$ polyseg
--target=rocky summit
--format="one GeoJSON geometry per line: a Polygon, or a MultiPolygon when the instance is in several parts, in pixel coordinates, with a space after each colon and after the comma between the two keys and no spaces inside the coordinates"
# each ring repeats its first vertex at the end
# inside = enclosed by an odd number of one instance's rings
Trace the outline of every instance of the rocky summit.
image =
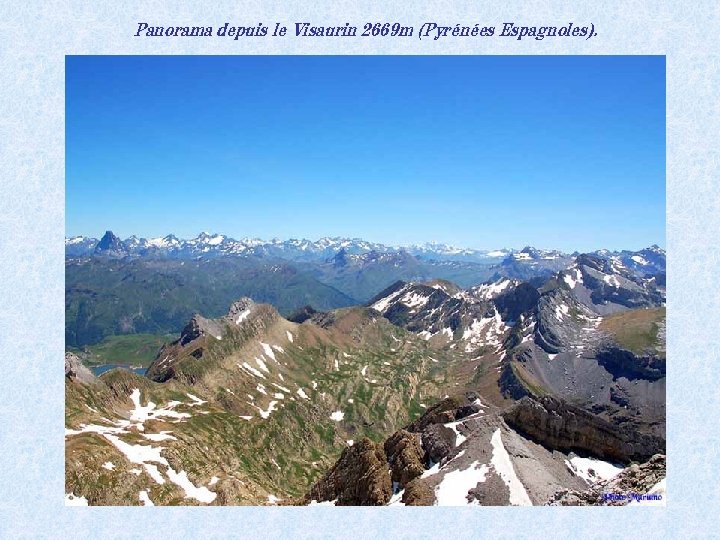
{"type": "Polygon", "coordinates": [[[483,253],[435,245],[395,250],[360,241],[244,241],[244,249],[227,236],[206,234],[187,242],[174,237],[120,240],[109,231],[98,243],[79,238],[66,242],[68,273],[65,444],[67,501],[99,505],[572,505],[665,504],[665,308],[664,253],[661,249],[573,254],[530,248],[483,253]],[[143,358],[143,374],[113,365],[126,365],[143,358]]]}

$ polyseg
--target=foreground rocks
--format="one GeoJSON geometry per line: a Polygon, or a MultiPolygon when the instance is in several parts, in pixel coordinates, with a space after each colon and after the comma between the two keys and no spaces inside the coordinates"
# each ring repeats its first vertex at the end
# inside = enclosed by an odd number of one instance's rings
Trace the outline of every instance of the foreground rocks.
{"type": "Polygon", "coordinates": [[[391,478],[388,471],[389,466],[382,446],[375,443],[368,438],[364,439],[345,449],[336,463],[321,480],[316,483],[306,497],[307,501],[335,501],[335,505],[352,505],[356,506],[383,505],[388,502],[392,493],[391,478]]]}
{"type": "Polygon", "coordinates": [[[337,505],[383,505],[387,504],[420,505],[453,505],[476,504],[488,506],[534,504],[581,505],[600,505],[616,503],[604,493],[631,493],[648,494],[665,476],[664,440],[637,432],[626,426],[618,426],[556,398],[524,398],[505,411],[483,404],[473,391],[464,396],[447,398],[428,409],[424,415],[389,437],[382,447],[366,439],[344,451],[337,463],[306,495],[304,503],[330,501],[337,505]],[[592,484],[596,479],[608,478],[622,469],[619,463],[630,463],[636,461],[647,462],[642,465],[632,464],[610,483],[592,484]],[[583,456],[577,469],[576,452],[583,456]]]}
{"type": "Polygon", "coordinates": [[[419,436],[404,430],[400,430],[388,438],[384,445],[384,449],[391,469],[391,480],[399,486],[404,487],[411,481],[422,474],[425,470],[423,456],[423,451],[419,436]]]}
{"type": "Polygon", "coordinates": [[[633,503],[664,503],[665,494],[664,481],[666,474],[666,456],[658,453],[647,462],[642,464],[633,464],[611,480],[598,482],[589,489],[584,491],[566,490],[558,491],[546,504],[554,506],[593,506],[597,505],[614,506],[623,506],[633,503]]]}

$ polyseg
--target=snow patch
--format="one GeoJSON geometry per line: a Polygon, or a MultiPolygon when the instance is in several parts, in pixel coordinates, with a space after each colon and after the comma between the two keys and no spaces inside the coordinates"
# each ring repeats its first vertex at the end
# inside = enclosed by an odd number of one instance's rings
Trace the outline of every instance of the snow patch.
{"type": "Polygon", "coordinates": [[[243,364],[237,364],[240,368],[259,378],[265,379],[265,377],[262,373],[252,366],[246,362],[241,363],[243,364]]]}
{"type": "Polygon", "coordinates": [[[171,435],[170,436],[171,431],[161,431],[155,434],[149,433],[142,433],[141,435],[145,438],[151,441],[158,442],[169,440],[177,440],[177,438],[171,435]]]}
{"type": "Polygon", "coordinates": [[[591,484],[599,480],[608,480],[613,478],[623,470],[623,467],[612,463],[589,457],[585,458],[570,454],[569,459],[564,461],[571,471],[591,484]]]}
{"type": "Polygon", "coordinates": [[[462,506],[474,503],[468,502],[467,497],[469,490],[475,488],[477,484],[485,481],[489,468],[487,465],[480,465],[478,461],[475,461],[466,468],[447,472],[440,483],[435,488],[436,506],[462,506]]]}
{"type": "Polygon", "coordinates": [[[466,419],[462,419],[462,420],[445,424],[444,423],[444,427],[450,428],[455,432],[456,436],[455,446],[458,447],[468,438],[459,432],[458,426],[463,423],[466,419]]]}
{"type": "Polygon", "coordinates": [[[255,358],[256,363],[261,370],[269,374],[270,372],[267,366],[263,360],[259,358],[255,358]]]}
{"type": "Polygon", "coordinates": [[[186,395],[195,403],[189,405],[191,406],[202,405],[208,402],[192,394],[188,393],[186,395]]]}
{"type": "Polygon", "coordinates": [[[618,288],[620,287],[620,284],[618,278],[614,275],[604,275],[603,277],[603,281],[609,285],[618,288]]]}
{"type": "Polygon", "coordinates": [[[265,354],[273,360],[277,362],[274,352],[271,346],[268,344],[261,342],[260,343],[265,353],[265,354]]]}
{"type": "Polygon", "coordinates": [[[88,500],[83,496],[75,496],[72,492],[65,495],[65,506],[88,506],[88,500]]]}
{"type": "Polygon", "coordinates": [[[276,410],[276,406],[278,402],[274,400],[269,403],[268,407],[265,411],[261,407],[255,406],[254,406],[259,412],[260,416],[264,419],[268,418],[272,412],[276,410]]]}
{"type": "Polygon", "coordinates": [[[502,442],[501,434],[501,430],[497,429],[490,440],[493,448],[491,463],[510,491],[510,504],[516,506],[531,506],[532,503],[523,485],[518,478],[513,467],[511,459],[502,442]]]}
{"type": "Polygon", "coordinates": [[[235,324],[238,325],[248,317],[251,311],[250,309],[246,309],[240,313],[236,319],[235,324]]]}
{"type": "Polygon", "coordinates": [[[143,506],[155,506],[153,502],[150,499],[147,491],[143,490],[142,489],[139,493],[139,499],[143,504],[143,506]]]}
{"type": "Polygon", "coordinates": [[[205,487],[197,487],[189,480],[185,471],[177,472],[168,466],[167,473],[169,480],[185,490],[185,498],[193,498],[199,501],[207,504],[213,502],[218,495],[205,487]]]}
{"type": "Polygon", "coordinates": [[[406,291],[406,286],[399,290],[380,300],[374,303],[371,307],[382,314],[388,307],[392,301],[393,301],[403,293],[406,291]]]}

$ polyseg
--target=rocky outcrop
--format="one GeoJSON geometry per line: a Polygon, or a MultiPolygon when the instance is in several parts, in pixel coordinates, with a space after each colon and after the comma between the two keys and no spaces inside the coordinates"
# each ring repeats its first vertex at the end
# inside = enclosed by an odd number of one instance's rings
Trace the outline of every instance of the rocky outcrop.
{"type": "Polygon", "coordinates": [[[585,411],[556,398],[547,396],[533,399],[525,397],[508,411],[504,413],[503,417],[509,426],[533,440],[551,449],[565,452],[576,451],[588,453],[599,458],[626,463],[633,461],[644,461],[657,453],[665,453],[665,440],[655,436],[641,433],[626,425],[616,426],[585,411]]]}
{"type": "Polygon", "coordinates": [[[203,317],[198,314],[195,314],[182,330],[180,336],[179,345],[184,346],[194,341],[199,338],[209,334],[216,336],[221,336],[223,332],[222,326],[217,322],[203,317]]]}
{"type": "Polygon", "coordinates": [[[422,445],[425,450],[425,461],[439,462],[448,456],[450,452],[454,449],[456,437],[453,431],[439,423],[435,423],[427,426],[422,430],[421,435],[422,445]]]}
{"type": "Polygon", "coordinates": [[[422,416],[404,428],[397,431],[386,440],[383,446],[375,444],[367,438],[345,449],[333,467],[323,478],[314,485],[305,497],[305,501],[336,501],[335,505],[382,505],[388,502],[393,492],[393,483],[396,491],[404,488],[402,503],[410,505],[431,505],[435,496],[425,483],[419,481],[427,465],[445,460],[456,448],[456,433],[443,425],[476,414],[481,407],[475,402],[477,395],[471,392],[466,397],[469,404],[463,405],[459,398],[446,398],[427,410],[422,416]]]}
{"type": "Polygon", "coordinates": [[[384,448],[391,470],[391,478],[392,482],[397,483],[400,488],[404,487],[411,481],[422,474],[425,470],[423,456],[424,458],[424,452],[420,442],[420,437],[416,434],[411,433],[405,430],[399,430],[385,441],[384,448]]]}
{"type": "Polygon", "coordinates": [[[68,380],[85,384],[89,384],[95,381],[96,379],[91,370],[82,364],[82,362],[78,356],[69,352],[65,352],[65,376],[68,380]]]}
{"type": "Polygon", "coordinates": [[[311,318],[319,312],[312,307],[313,306],[307,305],[292,313],[286,320],[300,324],[311,318]]]}
{"type": "Polygon", "coordinates": [[[448,339],[458,338],[464,335],[469,338],[478,331],[479,321],[487,321],[496,316],[496,309],[491,299],[483,297],[474,290],[463,291],[451,283],[435,281],[430,284],[416,283],[406,283],[399,281],[375,296],[367,305],[380,313],[393,324],[415,333],[424,333],[428,338],[433,335],[446,335],[448,339]]]}
{"type": "Polygon", "coordinates": [[[610,480],[602,481],[595,484],[589,489],[584,491],[570,490],[560,490],[553,495],[547,504],[554,506],[595,506],[599,505],[614,506],[623,506],[635,501],[641,502],[646,501],[660,502],[664,499],[665,491],[661,483],[666,478],[666,455],[656,454],[645,463],[632,465],[610,480]]]}
{"type": "Polygon", "coordinates": [[[455,420],[455,410],[462,405],[457,398],[448,397],[431,406],[422,416],[407,426],[407,431],[414,432],[421,432],[426,427],[432,424],[445,423],[455,420]]]}
{"type": "Polygon", "coordinates": [[[586,321],[593,316],[593,312],[577,300],[570,292],[556,286],[543,293],[537,304],[537,323],[535,329],[534,340],[547,354],[557,354],[567,349],[573,345],[579,344],[581,340],[582,330],[586,325],[586,321]]]}
{"type": "Polygon", "coordinates": [[[355,506],[384,505],[389,501],[392,493],[391,477],[388,471],[389,467],[383,447],[366,438],[344,449],[339,459],[323,478],[314,485],[306,497],[307,501],[335,501],[336,505],[351,505],[355,506]]]}
{"type": "Polygon", "coordinates": [[[435,501],[434,489],[424,482],[418,477],[406,486],[401,501],[408,506],[431,506],[435,501]]]}

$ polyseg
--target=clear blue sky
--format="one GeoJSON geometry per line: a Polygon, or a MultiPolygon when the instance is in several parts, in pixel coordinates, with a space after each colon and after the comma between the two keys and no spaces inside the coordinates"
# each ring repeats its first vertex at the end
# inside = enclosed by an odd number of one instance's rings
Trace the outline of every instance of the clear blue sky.
{"type": "Polygon", "coordinates": [[[143,56],[67,57],[67,200],[66,233],[100,237],[107,228],[120,235],[193,237],[202,230],[243,238],[350,236],[394,245],[435,241],[476,248],[535,246],[560,249],[637,248],[665,242],[665,57],[462,56],[274,57],[143,56]]]}

